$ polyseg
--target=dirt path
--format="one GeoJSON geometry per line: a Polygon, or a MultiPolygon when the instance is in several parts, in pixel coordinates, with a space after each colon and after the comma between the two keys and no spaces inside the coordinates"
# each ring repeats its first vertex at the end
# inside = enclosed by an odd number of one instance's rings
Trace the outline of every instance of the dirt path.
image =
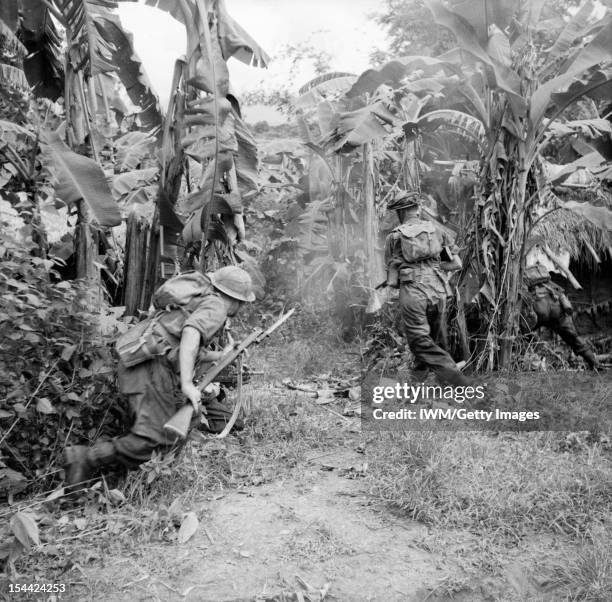
{"type": "Polygon", "coordinates": [[[104,567],[95,569],[96,590],[95,599],[120,600],[185,600],[218,602],[272,598],[281,593],[308,592],[308,587],[329,592],[330,599],[350,601],[420,601],[425,599],[434,584],[445,576],[443,561],[416,547],[426,529],[420,524],[395,518],[370,505],[358,475],[363,466],[365,455],[349,451],[341,451],[308,460],[309,469],[300,478],[230,492],[200,504],[196,509],[203,526],[187,544],[144,550],[140,559],[125,557],[109,558],[104,567]]]}

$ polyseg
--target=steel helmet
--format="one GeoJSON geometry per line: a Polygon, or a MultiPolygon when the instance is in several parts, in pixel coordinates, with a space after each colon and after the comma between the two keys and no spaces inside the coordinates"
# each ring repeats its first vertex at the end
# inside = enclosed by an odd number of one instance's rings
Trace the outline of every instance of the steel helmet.
{"type": "Polygon", "coordinates": [[[255,296],[252,290],[252,283],[251,278],[245,270],[235,266],[226,266],[217,270],[209,275],[212,285],[221,292],[235,299],[245,302],[251,302],[255,300],[255,296]]]}

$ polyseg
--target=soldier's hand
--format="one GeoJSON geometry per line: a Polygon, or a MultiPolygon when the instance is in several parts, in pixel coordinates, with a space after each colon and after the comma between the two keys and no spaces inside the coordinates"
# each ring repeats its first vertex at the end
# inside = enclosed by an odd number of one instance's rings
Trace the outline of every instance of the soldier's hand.
{"type": "Polygon", "coordinates": [[[193,406],[195,414],[198,415],[201,413],[201,408],[200,404],[201,398],[201,393],[197,387],[191,383],[192,384],[187,384],[182,387],[182,392],[187,398],[193,406]]]}

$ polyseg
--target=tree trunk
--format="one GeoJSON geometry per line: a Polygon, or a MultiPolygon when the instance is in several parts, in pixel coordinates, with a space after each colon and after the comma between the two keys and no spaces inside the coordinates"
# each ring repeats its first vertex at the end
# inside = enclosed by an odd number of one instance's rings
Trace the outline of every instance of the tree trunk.
{"type": "Polygon", "coordinates": [[[522,283],[523,261],[522,253],[526,221],[528,217],[527,213],[524,209],[526,195],[527,179],[525,144],[520,140],[517,145],[518,157],[517,163],[518,175],[515,188],[512,192],[509,200],[515,199],[514,208],[507,220],[507,244],[504,255],[504,264],[507,270],[506,281],[506,294],[502,314],[500,341],[499,368],[503,369],[508,367],[512,358],[512,351],[516,337],[519,332],[519,322],[521,310],[520,288],[522,283]]]}
{"type": "Polygon", "coordinates": [[[158,275],[160,259],[159,220],[158,210],[156,211],[153,220],[152,224],[148,231],[146,251],[146,266],[140,301],[140,308],[144,310],[148,309],[154,291],[158,284],[158,275]]]}
{"type": "Polygon", "coordinates": [[[383,272],[382,257],[377,251],[377,246],[376,244],[379,230],[378,219],[375,204],[374,179],[374,161],[372,145],[369,143],[363,145],[363,182],[364,218],[364,235],[366,258],[366,272],[367,282],[370,290],[374,290],[375,286],[383,280],[383,272]]]}
{"type": "Polygon", "coordinates": [[[97,258],[98,254],[97,245],[97,238],[92,231],[90,226],[88,212],[82,200],[78,208],[78,220],[76,228],[75,246],[76,262],[76,274],[77,278],[92,280],[96,279],[98,275],[94,262],[97,258]]]}
{"type": "Polygon", "coordinates": [[[126,252],[124,270],[124,296],[123,303],[126,307],[125,315],[137,315],[139,309],[147,308],[141,304],[147,270],[146,260],[150,226],[145,218],[132,213],[128,218],[126,236],[126,252]]]}

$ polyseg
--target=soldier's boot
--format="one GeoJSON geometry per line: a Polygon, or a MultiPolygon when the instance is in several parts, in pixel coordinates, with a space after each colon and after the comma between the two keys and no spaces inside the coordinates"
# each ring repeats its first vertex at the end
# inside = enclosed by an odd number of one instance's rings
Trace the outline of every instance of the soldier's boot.
{"type": "Polygon", "coordinates": [[[97,469],[114,466],[118,463],[117,452],[113,443],[109,441],[97,441],[91,449],[80,445],[67,447],[64,452],[65,462],[67,470],[66,480],[68,485],[72,487],[77,484],[90,480],[95,474],[97,469]]]}
{"type": "Polygon", "coordinates": [[[600,364],[592,350],[586,350],[582,355],[589,368],[592,370],[596,370],[600,368],[600,364]]]}

